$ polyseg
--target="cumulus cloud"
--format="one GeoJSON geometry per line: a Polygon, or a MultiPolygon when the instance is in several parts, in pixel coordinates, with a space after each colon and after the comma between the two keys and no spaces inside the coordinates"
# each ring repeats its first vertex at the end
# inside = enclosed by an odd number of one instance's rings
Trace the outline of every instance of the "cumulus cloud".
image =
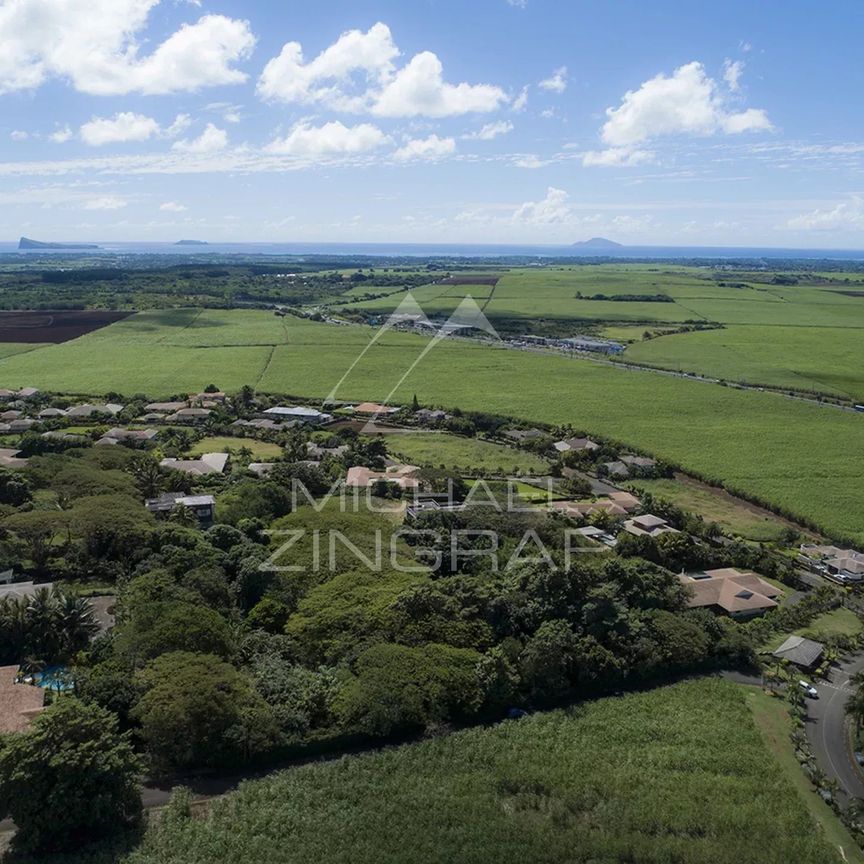
{"type": "Polygon", "coordinates": [[[293,127],[285,137],[276,139],[265,148],[267,152],[303,156],[362,153],[378,148],[390,139],[374,125],[364,123],[349,127],[338,121],[329,122],[317,128],[306,121],[302,121],[293,127]]]}
{"type": "Polygon", "coordinates": [[[461,136],[466,140],[479,140],[488,141],[510,132],[514,129],[513,123],[506,121],[498,121],[484,125],[481,129],[461,136]]]}
{"type": "Polygon", "coordinates": [[[14,141],[19,141],[17,142],[28,140],[29,136],[30,137],[28,132],[24,130],[13,130],[10,134],[10,138],[14,141]]]}
{"type": "Polygon", "coordinates": [[[455,153],[456,147],[454,138],[441,138],[434,134],[424,139],[414,139],[409,141],[403,146],[394,152],[393,157],[399,161],[406,161],[421,160],[432,161],[455,153]]]}
{"type": "Polygon", "coordinates": [[[493,111],[508,100],[504,91],[494,85],[461,83],[453,85],[444,81],[442,64],[434,53],[427,51],[415,55],[406,65],[397,69],[394,61],[401,55],[388,26],[378,22],[366,32],[355,30],[344,33],[331,45],[310,61],[305,62],[300,42],[289,42],[284,45],[279,55],[267,63],[258,81],[258,93],[263,99],[290,103],[317,104],[336,110],[371,114],[383,117],[410,117],[415,116],[444,117],[473,112],[493,111]]]}
{"type": "Polygon", "coordinates": [[[562,66],[556,70],[550,77],[539,82],[539,87],[548,91],[559,93],[563,93],[567,87],[567,66],[562,66]]]}
{"type": "Polygon", "coordinates": [[[802,214],[789,220],[786,227],[795,229],[813,231],[859,230],[864,228],[864,200],[858,196],[852,196],[847,200],[839,203],[833,207],[822,209],[816,209],[809,213],[802,214]]]}
{"type": "Polygon", "coordinates": [[[132,112],[122,112],[117,114],[112,118],[100,118],[96,117],[81,126],[80,133],[82,140],[87,144],[93,146],[100,146],[104,144],[146,140],[158,134],[160,130],[160,125],[156,120],[150,117],[132,112]]]}
{"type": "Polygon", "coordinates": [[[165,212],[173,212],[177,213],[184,212],[189,208],[179,202],[169,201],[161,204],[158,210],[165,212]]]}
{"type": "MultiPolygon", "coordinates": [[[[643,154],[628,162],[625,151],[639,152],[638,145],[663,136],[686,135],[706,136],[716,134],[738,134],[746,132],[771,130],[772,126],[764,109],[751,108],[738,112],[728,110],[721,87],[708,75],[700,62],[691,62],[680,67],[670,76],[660,74],[645,82],[637,90],[627,91],[619,107],[606,109],[607,119],[601,131],[602,142],[615,152],[608,155],[592,153],[585,164],[606,165],[638,164],[646,159],[643,154]]],[[[740,73],[738,69],[734,79],[737,87],[740,73]]]]}
{"type": "Polygon", "coordinates": [[[4,49],[0,57],[0,93],[36,88],[51,78],[69,81],[79,91],[100,95],[118,95],[133,92],[156,94],[198,90],[202,87],[240,83],[248,77],[233,64],[248,57],[256,41],[248,22],[219,15],[204,15],[196,23],[185,24],[144,56],[140,37],[151,11],[161,0],[8,0],[0,6],[0,42],[4,49]]]}
{"type": "Polygon", "coordinates": [[[121,209],[127,206],[128,202],[121,198],[114,196],[105,196],[86,201],[84,204],[84,209],[89,210],[95,210],[108,211],[121,209]]]}
{"type": "Polygon", "coordinates": [[[183,152],[198,154],[213,153],[225,149],[228,143],[227,133],[209,122],[201,135],[193,139],[182,139],[177,141],[172,145],[172,149],[183,152]]]}
{"type": "Polygon", "coordinates": [[[513,222],[535,225],[539,224],[546,225],[568,221],[572,214],[568,193],[562,189],[549,186],[545,198],[539,201],[522,203],[511,216],[513,222]]]}

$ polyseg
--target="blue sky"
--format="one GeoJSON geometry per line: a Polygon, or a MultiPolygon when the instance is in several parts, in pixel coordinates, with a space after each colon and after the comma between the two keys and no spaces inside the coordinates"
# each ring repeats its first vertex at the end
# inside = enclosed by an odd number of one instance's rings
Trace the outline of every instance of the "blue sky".
{"type": "Polygon", "coordinates": [[[214,241],[569,242],[597,235],[635,244],[864,248],[864,119],[858,109],[864,77],[858,42],[864,23],[864,4],[854,0],[815,5],[801,0],[709,3],[627,0],[453,0],[286,2],[249,0],[0,0],[0,239],[165,240],[192,237],[214,241]]]}

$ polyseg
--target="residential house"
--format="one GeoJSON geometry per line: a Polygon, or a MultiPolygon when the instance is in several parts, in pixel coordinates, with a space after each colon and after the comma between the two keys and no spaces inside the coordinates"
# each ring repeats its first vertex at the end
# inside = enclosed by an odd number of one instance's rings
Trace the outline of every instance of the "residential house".
{"type": "Polygon", "coordinates": [[[28,418],[20,418],[11,421],[8,425],[10,431],[15,433],[28,431],[30,429],[36,424],[35,420],[28,418]]]}
{"type": "Polygon", "coordinates": [[[30,598],[34,596],[38,590],[45,589],[51,589],[54,583],[35,583],[32,581],[14,582],[5,582],[0,585],[0,600],[10,597],[15,599],[30,598]]]}
{"type": "Polygon", "coordinates": [[[19,456],[20,451],[13,448],[0,448],[0,467],[8,469],[20,469],[26,467],[29,459],[19,456]]]}
{"type": "Polygon", "coordinates": [[[575,529],[577,534],[607,546],[613,549],[617,544],[617,539],[602,528],[588,525],[575,529]]]}
{"type": "Polygon", "coordinates": [[[312,408],[301,406],[287,407],[289,406],[275,406],[263,411],[264,419],[274,419],[293,421],[313,425],[321,425],[327,423],[333,419],[331,415],[312,408]]]}
{"type": "Polygon", "coordinates": [[[149,412],[136,419],[136,422],[151,424],[167,423],[167,418],[162,414],[154,412],[149,412]]]}
{"type": "Polygon", "coordinates": [[[843,584],[857,583],[864,580],[864,553],[831,545],[822,545],[802,544],[799,551],[798,561],[813,572],[821,575],[830,580],[843,584]]]}
{"type": "Polygon", "coordinates": [[[196,517],[201,527],[207,528],[213,524],[215,513],[215,498],[211,495],[186,495],[184,493],[166,492],[155,498],[148,499],[145,503],[147,510],[157,515],[168,515],[177,507],[183,507],[192,511],[196,517]]]}
{"type": "Polygon", "coordinates": [[[635,536],[644,536],[657,537],[667,533],[679,533],[676,529],[669,525],[665,519],[651,514],[644,514],[625,521],[623,524],[623,530],[635,536]]]}
{"type": "Polygon", "coordinates": [[[161,460],[160,466],[190,474],[201,476],[211,474],[224,473],[230,456],[225,453],[206,453],[195,459],[186,459],[166,458],[161,460]]]}
{"type": "Polygon", "coordinates": [[[0,388],[0,400],[4,401],[8,401],[17,398],[17,391],[15,391],[3,388],[0,388]]]}
{"type": "Polygon", "coordinates": [[[214,392],[210,393],[206,392],[192,395],[188,401],[200,404],[207,403],[211,403],[211,406],[224,403],[227,399],[227,395],[223,392],[214,392]]]}
{"type": "Polygon", "coordinates": [[[205,421],[212,415],[212,410],[208,408],[196,407],[185,407],[180,409],[166,418],[166,422],[177,423],[196,423],[205,421]]]}
{"type": "Polygon", "coordinates": [[[37,388],[31,387],[25,387],[20,389],[17,393],[17,397],[20,399],[25,399],[31,398],[35,396],[40,392],[37,388]]]}
{"type": "Polygon", "coordinates": [[[622,478],[628,478],[630,473],[629,468],[623,461],[618,460],[612,462],[602,463],[602,467],[606,469],[606,474],[611,477],[622,478]]]}
{"type": "Polygon", "coordinates": [[[787,661],[805,670],[811,670],[818,665],[824,653],[824,647],[821,643],[799,636],[792,635],[786,640],[771,655],[778,659],[787,661]]]}
{"type": "Polygon", "coordinates": [[[38,414],[38,419],[52,419],[66,416],[66,410],[58,408],[51,407],[41,410],[38,414]]]}
{"type": "Polygon", "coordinates": [[[66,416],[72,418],[89,418],[95,415],[103,414],[108,415],[115,416],[123,410],[124,406],[116,403],[93,404],[89,403],[73,406],[67,410],[66,416]]]}
{"type": "Polygon", "coordinates": [[[368,488],[381,480],[399,486],[402,490],[418,488],[420,482],[417,476],[421,470],[418,466],[396,464],[388,466],[382,471],[378,471],[362,466],[354,466],[347,471],[346,486],[357,488],[368,488]]]}
{"type": "Polygon", "coordinates": [[[542,430],[535,428],[527,429],[513,429],[504,431],[502,435],[517,443],[522,443],[540,438],[545,434],[542,430]]]}
{"type": "Polygon", "coordinates": [[[104,438],[112,439],[122,442],[148,442],[154,440],[159,434],[158,430],[152,429],[138,430],[119,428],[112,428],[105,433],[104,438]]]}
{"type": "Polygon", "coordinates": [[[0,420],[7,423],[13,420],[19,419],[22,415],[22,411],[18,410],[8,410],[6,411],[0,412],[0,420]]]}
{"type": "Polygon", "coordinates": [[[349,445],[342,445],[334,447],[328,447],[311,442],[307,442],[306,447],[309,459],[319,461],[327,457],[338,458],[346,454],[350,449],[349,445]]]}
{"type": "Polygon", "coordinates": [[[44,691],[36,686],[18,682],[19,666],[0,666],[0,734],[25,732],[34,717],[43,710],[44,700],[44,691]]]}
{"type": "Polygon", "coordinates": [[[708,608],[716,612],[736,618],[748,618],[763,614],[770,609],[778,607],[777,599],[782,596],[782,591],[761,578],[754,571],[743,571],[732,568],[722,568],[695,574],[681,574],[678,579],[691,590],[692,594],[687,604],[689,608],[708,608]]]}
{"type": "Polygon", "coordinates": [[[450,418],[451,415],[442,410],[422,409],[415,411],[413,416],[419,423],[426,424],[442,422],[450,418]]]}
{"type": "Polygon", "coordinates": [[[600,445],[587,437],[574,437],[569,439],[558,441],[553,444],[554,449],[560,453],[593,451],[599,449],[600,445]]]}
{"type": "Polygon", "coordinates": [[[260,463],[251,463],[247,466],[247,470],[251,472],[260,478],[263,478],[269,475],[276,463],[268,462],[264,462],[260,463]]]}
{"type": "Polygon", "coordinates": [[[653,458],[634,455],[622,455],[619,460],[630,467],[649,468],[656,467],[657,463],[653,458]]]}
{"type": "Polygon", "coordinates": [[[164,414],[173,413],[186,407],[188,407],[188,402],[184,401],[168,401],[166,402],[156,402],[150,403],[145,406],[145,409],[150,412],[156,412],[164,414]]]}

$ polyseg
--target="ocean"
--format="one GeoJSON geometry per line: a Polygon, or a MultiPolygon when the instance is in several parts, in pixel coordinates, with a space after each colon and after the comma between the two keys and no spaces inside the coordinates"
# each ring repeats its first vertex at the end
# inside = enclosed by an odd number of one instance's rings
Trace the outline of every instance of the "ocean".
{"type": "Polygon", "coordinates": [[[109,256],[147,255],[200,256],[255,256],[268,257],[291,256],[359,256],[405,258],[415,257],[422,258],[524,258],[549,259],[568,258],[657,259],[792,259],[864,261],[864,250],[767,248],[762,247],[656,246],[628,246],[604,248],[544,245],[363,243],[215,243],[204,245],[179,245],[168,242],[96,242],[99,248],[95,250],[18,250],[16,242],[0,242],[0,256],[42,256],[47,254],[109,256]]]}

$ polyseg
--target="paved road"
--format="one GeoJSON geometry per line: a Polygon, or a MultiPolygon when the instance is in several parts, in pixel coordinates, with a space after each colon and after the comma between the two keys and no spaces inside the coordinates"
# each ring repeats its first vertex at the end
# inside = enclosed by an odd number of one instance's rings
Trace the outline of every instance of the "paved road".
{"type": "MultiPolygon", "coordinates": [[[[840,789],[840,803],[844,805],[852,798],[864,798],[864,776],[855,763],[847,745],[845,703],[854,691],[849,685],[850,677],[864,668],[864,654],[854,657],[834,667],[827,681],[814,682],[820,698],[806,700],[808,714],[805,730],[818,765],[825,774],[838,782],[840,789]]],[[[752,686],[762,686],[762,677],[731,671],[723,672],[723,677],[736,683],[752,686]]],[[[801,673],[800,678],[811,679],[801,673]]]]}
{"type": "Polygon", "coordinates": [[[827,681],[818,683],[819,700],[808,700],[808,718],[806,724],[807,735],[820,768],[830,777],[837,780],[842,792],[843,804],[851,797],[864,799],[864,780],[861,772],[854,762],[847,743],[845,704],[854,691],[849,685],[850,676],[864,669],[864,655],[858,655],[834,668],[827,681]]]}

